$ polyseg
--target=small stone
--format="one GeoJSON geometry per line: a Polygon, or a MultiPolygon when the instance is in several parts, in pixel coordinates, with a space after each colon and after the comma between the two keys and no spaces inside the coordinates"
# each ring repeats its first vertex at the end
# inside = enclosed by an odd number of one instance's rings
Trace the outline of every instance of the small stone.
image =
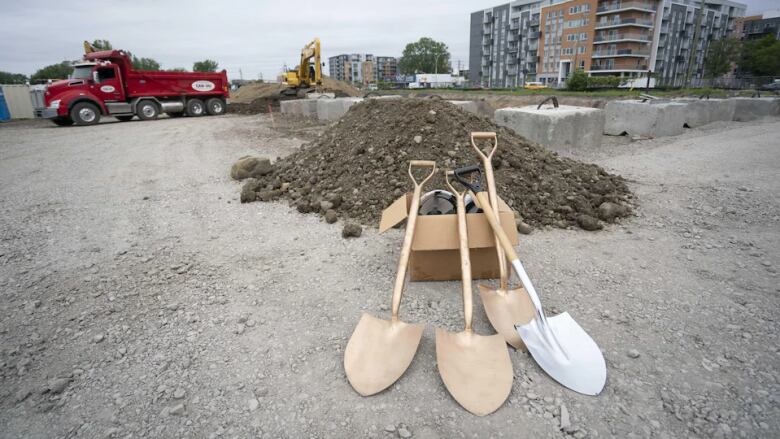
{"type": "Polygon", "coordinates": [[[393,425],[388,425],[384,427],[384,431],[389,432],[394,432],[396,431],[396,427],[393,425]]]}
{"type": "Polygon", "coordinates": [[[245,325],[243,324],[237,324],[234,330],[234,333],[240,335],[244,333],[245,331],[245,325]]]}
{"type": "Polygon", "coordinates": [[[599,218],[605,221],[611,221],[615,218],[625,216],[627,209],[623,206],[615,203],[609,202],[603,202],[598,208],[598,214],[599,218]]]}
{"type": "Polygon", "coordinates": [[[257,198],[257,192],[260,187],[260,184],[258,180],[253,178],[248,178],[242,187],[240,194],[240,202],[243,203],[254,202],[257,198]]]}
{"type": "Polygon", "coordinates": [[[320,204],[320,209],[322,212],[326,212],[332,209],[334,204],[329,201],[321,201],[320,204]]]}
{"type": "Polygon", "coordinates": [[[456,157],[457,153],[457,152],[453,150],[450,150],[446,152],[448,156],[453,158],[456,157]]]}
{"type": "Polygon", "coordinates": [[[422,141],[422,136],[418,135],[415,135],[413,139],[415,143],[420,144],[422,141]]]}
{"type": "Polygon", "coordinates": [[[105,335],[101,333],[100,334],[96,334],[93,338],[93,342],[95,343],[99,343],[103,341],[105,339],[105,335]]]}
{"type": "Polygon", "coordinates": [[[640,353],[638,350],[634,349],[630,349],[627,353],[628,357],[635,359],[640,357],[640,353]]]}
{"type": "Polygon", "coordinates": [[[531,234],[533,230],[533,227],[529,225],[520,219],[516,219],[516,227],[518,232],[522,234],[527,235],[531,234]]]}
{"type": "Polygon", "coordinates": [[[57,379],[50,381],[48,385],[48,390],[53,394],[58,394],[63,392],[70,382],[72,380],[69,378],[57,378],[57,379]]]}
{"type": "Polygon", "coordinates": [[[173,398],[176,399],[182,399],[185,397],[186,393],[186,391],[185,390],[181,388],[177,388],[173,393],[173,398]]]}
{"type": "Polygon", "coordinates": [[[326,223],[331,224],[335,223],[338,219],[338,216],[335,210],[331,209],[326,211],[325,215],[325,219],[326,223]]]}
{"type": "Polygon", "coordinates": [[[31,393],[29,389],[21,389],[16,393],[15,398],[16,403],[21,403],[29,397],[31,393]]]}
{"type": "Polygon", "coordinates": [[[412,438],[412,434],[406,427],[402,427],[397,430],[398,436],[404,439],[412,438]]]}
{"type": "Polygon", "coordinates": [[[258,409],[260,404],[259,405],[259,401],[255,398],[252,398],[248,400],[248,408],[250,412],[252,412],[258,409]]]}
{"type": "Polygon", "coordinates": [[[359,224],[351,221],[347,221],[344,226],[342,232],[342,238],[356,237],[360,237],[362,233],[362,226],[359,224]]]}
{"type": "Polygon", "coordinates": [[[560,407],[560,429],[565,431],[571,427],[570,415],[566,406],[562,404],[560,407]]]}
{"type": "Polygon", "coordinates": [[[179,416],[184,415],[185,411],[185,406],[183,403],[179,403],[169,408],[168,413],[170,415],[179,416]]]}

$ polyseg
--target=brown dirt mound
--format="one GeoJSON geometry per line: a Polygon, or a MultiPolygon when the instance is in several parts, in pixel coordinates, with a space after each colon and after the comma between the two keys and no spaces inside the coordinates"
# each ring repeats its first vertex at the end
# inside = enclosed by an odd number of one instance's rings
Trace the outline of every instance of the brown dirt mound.
{"type": "MultiPolygon", "coordinates": [[[[590,230],[600,228],[599,216],[608,221],[629,214],[631,194],[622,178],[608,173],[599,167],[562,157],[479,116],[468,113],[444,101],[419,99],[377,100],[371,99],[352,107],[347,114],[312,143],[304,145],[301,150],[276,162],[273,171],[253,183],[257,198],[264,201],[285,197],[303,213],[316,212],[323,215],[333,209],[341,219],[349,218],[368,224],[377,225],[383,209],[398,197],[412,188],[407,172],[409,159],[436,160],[439,167],[449,169],[479,163],[470,144],[469,133],[473,131],[494,131],[498,132],[499,148],[493,160],[498,193],[512,208],[519,212],[525,222],[534,226],[581,227],[590,230]]],[[[446,189],[441,172],[428,183],[425,190],[446,189]]]]}
{"type": "MultiPolygon", "coordinates": [[[[280,83],[268,83],[257,82],[244,85],[234,92],[231,92],[231,103],[248,104],[258,99],[278,97],[279,93],[285,89],[284,85],[280,83]]],[[[322,88],[324,92],[330,92],[335,93],[337,97],[346,97],[361,96],[362,94],[359,90],[347,83],[326,77],[323,77],[323,81],[322,88]]]]}

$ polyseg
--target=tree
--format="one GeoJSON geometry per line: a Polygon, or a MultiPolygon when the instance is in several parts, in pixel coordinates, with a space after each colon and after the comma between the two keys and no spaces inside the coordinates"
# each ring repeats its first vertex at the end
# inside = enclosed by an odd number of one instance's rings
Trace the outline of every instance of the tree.
{"type": "Polygon", "coordinates": [[[399,69],[402,74],[429,73],[448,73],[451,71],[450,66],[450,54],[447,47],[444,43],[438,42],[430,38],[424,37],[415,42],[407,44],[398,63],[399,69]]]}
{"type": "Polygon", "coordinates": [[[133,69],[138,70],[155,71],[161,69],[161,64],[155,60],[151,58],[139,58],[134,55],[131,56],[132,61],[133,69]]]}
{"type": "Polygon", "coordinates": [[[780,75],[780,42],[772,35],[768,35],[763,38],[755,40],[746,41],[743,46],[742,57],[740,64],[741,69],[756,76],[773,76],[780,75]]]}
{"type": "Polygon", "coordinates": [[[732,63],[736,62],[739,56],[740,44],[739,40],[732,38],[722,38],[711,42],[704,61],[704,66],[705,74],[711,79],[722,76],[730,71],[732,67],[732,63]]]}
{"type": "Polygon", "coordinates": [[[111,50],[114,48],[113,47],[109,41],[107,40],[96,39],[90,44],[97,50],[111,50]]]}
{"type": "Polygon", "coordinates": [[[28,80],[27,76],[22,74],[18,74],[2,71],[0,71],[0,84],[25,84],[28,80]]]}
{"type": "Polygon", "coordinates": [[[54,79],[67,79],[74,69],[70,61],[62,61],[61,63],[49,65],[38,70],[30,77],[30,82],[36,81],[54,79]]]}
{"type": "Polygon", "coordinates": [[[218,62],[208,59],[202,61],[198,61],[193,64],[193,72],[215,72],[218,67],[218,62]]]}
{"type": "Polygon", "coordinates": [[[566,80],[566,86],[568,90],[575,91],[583,91],[587,89],[588,85],[588,74],[584,70],[580,69],[575,69],[566,80]]]}

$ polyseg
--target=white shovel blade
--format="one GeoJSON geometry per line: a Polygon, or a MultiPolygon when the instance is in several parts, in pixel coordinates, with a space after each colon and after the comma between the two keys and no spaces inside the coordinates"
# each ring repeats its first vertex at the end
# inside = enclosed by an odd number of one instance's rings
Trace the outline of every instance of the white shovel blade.
{"type": "Polygon", "coordinates": [[[515,325],[516,329],[534,359],[545,372],[561,384],[577,392],[589,395],[598,395],[604,387],[606,380],[606,364],[602,353],[592,338],[577,323],[568,313],[566,312],[546,319],[548,324],[546,330],[539,324],[537,318],[524,325],[515,325]]]}

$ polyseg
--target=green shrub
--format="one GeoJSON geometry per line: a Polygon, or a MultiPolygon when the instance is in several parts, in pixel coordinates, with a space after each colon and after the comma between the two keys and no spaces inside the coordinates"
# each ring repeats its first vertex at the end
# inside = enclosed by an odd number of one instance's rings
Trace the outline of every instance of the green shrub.
{"type": "Polygon", "coordinates": [[[587,89],[588,85],[588,76],[586,72],[582,69],[578,69],[573,71],[566,81],[566,86],[568,90],[573,91],[583,91],[587,89]]]}
{"type": "Polygon", "coordinates": [[[587,89],[604,88],[617,88],[621,83],[621,78],[617,76],[590,76],[587,81],[587,89]]]}

